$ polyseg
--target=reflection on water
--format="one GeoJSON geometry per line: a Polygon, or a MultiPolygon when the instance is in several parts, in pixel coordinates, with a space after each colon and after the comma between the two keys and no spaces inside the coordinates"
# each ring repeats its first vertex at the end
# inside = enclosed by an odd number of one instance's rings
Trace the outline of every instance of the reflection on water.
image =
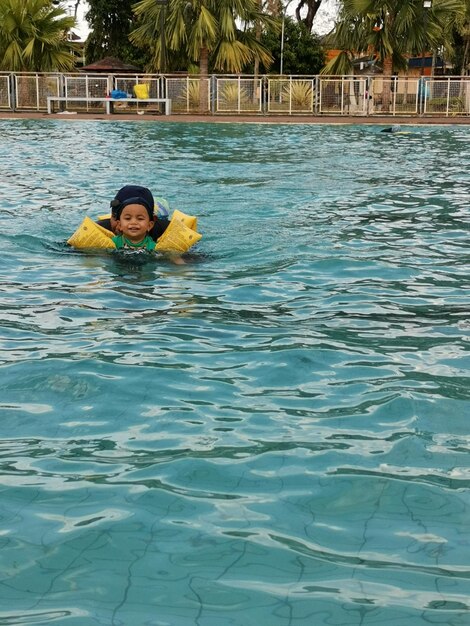
{"type": "Polygon", "coordinates": [[[462,626],[469,621],[468,449],[468,241],[469,129],[456,127],[416,127],[410,135],[388,136],[371,127],[359,127],[2,121],[0,158],[5,189],[0,210],[1,276],[1,517],[1,624],[236,626],[434,624],[462,626]],[[102,214],[118,188],[126,183],[147,184],[181,210],[198,216],[204,238],[182,267],[148,256],[76,253],[62,244],[84,216],[102,214]],[[107,158],[119,144],[119,158],[107,158]]]}

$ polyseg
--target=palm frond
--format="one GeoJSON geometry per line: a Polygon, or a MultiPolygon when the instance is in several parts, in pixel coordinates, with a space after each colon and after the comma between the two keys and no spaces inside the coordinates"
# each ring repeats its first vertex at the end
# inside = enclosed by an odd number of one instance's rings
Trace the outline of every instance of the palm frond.
{"type": "Polygon", "coordinates": [[[61,7],[54,7],[49,0],[0,0],[0,68],[19,71],[47,71],[72,69],[75,63],[74,53],[76,46],[67,40],[66,34],[75,24],[75,19],[66,15],[61,7]]]}
{"type": "Polygon", "coordinates": [[[347,75],[352,73],[352,59],[350,54],[347,50],[342,50],[339,54],[328,62],[322,69],[320,73],[326,75],[347,75]]]}

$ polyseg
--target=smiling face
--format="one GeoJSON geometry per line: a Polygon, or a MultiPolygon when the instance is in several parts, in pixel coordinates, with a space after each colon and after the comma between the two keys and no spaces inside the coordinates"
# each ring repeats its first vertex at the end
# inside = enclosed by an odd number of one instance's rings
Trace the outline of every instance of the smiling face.
{"type": "Polygon", "coordinates": [[[118,228],[126,238],[133,243],[138,243],[144,239],[155,223],[150,218],[148,212],[144,206],[137,204],[131,204],[126,206],[125,206],[121,213],[118,224],[118,228]]]}

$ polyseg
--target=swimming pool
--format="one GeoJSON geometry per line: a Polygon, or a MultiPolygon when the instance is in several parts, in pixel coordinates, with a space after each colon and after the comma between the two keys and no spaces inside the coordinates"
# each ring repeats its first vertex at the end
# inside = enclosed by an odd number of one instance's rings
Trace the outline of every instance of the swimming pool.
{"type": "Polygon", "coordinates": [[[1,431],[0,624],[203,626],[371,625],[469,624],[468,337],[468,193],[470,180],[469,127],[419,127],[408,135],[382,135],[371,126],[262,125],[1,120],[2,197],[0,215],[1,269],[1,431]],[[198,217],[204,237],[185,266],[108,254],[82,254],[62,246],[84,215],[103,214],[116,190],[125,183],[147,184],[173,206],[198,217]]]}

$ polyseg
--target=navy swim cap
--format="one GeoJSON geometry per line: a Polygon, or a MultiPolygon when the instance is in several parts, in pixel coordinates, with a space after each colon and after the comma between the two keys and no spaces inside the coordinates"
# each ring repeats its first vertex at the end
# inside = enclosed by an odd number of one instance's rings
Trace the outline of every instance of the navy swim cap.
{"type": "Polygon", "coordinates": [[[145,207],[149,215],[150,219],[154,219],[154,199],[152,194],[148,188],[140,186],[128,185],[120,189],[110,204],[112,210],[112,214],[115,219],[119,219],[123,209],[130,204],[138,204],[145,207]]]}

